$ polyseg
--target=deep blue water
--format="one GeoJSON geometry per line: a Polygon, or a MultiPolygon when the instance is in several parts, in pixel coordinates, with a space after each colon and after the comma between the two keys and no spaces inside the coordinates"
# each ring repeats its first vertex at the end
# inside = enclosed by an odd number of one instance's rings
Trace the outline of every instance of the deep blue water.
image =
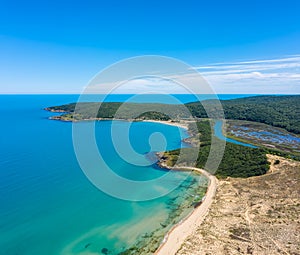
{"type": "MultiPolygon", "coordinates": [[[[255,96],[254,94],[229,94],[211,95],[207,94],[201,95],[196,96],[191,94],[179,94],[163,95],[143,94],[139,95],[127,94],[119,94],[121,95],[114,94],[106,95],[98,94],[96,95],[84,95],[84,100],[92,102],[104,101],[105,102],[124,102],[130,99],[130,102],[141,103],[161,103],[172,104],[176,103],[175,99],[182,103],[187,103],[191,102],[198,101],[198,97],[201,100],[214,99],[218,98],[221,100],[227,100],[255,96]]],[[[63,104],[74,102],[80,97],[77,95],[68,95],[66,97],[67,101],[62,103],[63,104]]]]}
{"type": "MultiPolygon", "coordinates": [[[[1,95],[0,100],[0,113],[1,119],[0,132],[1,136],[0,144],[0,253],[6,255],[65,254],[99,254],[99,247],[104,247],[112,250],[119,251],[133,243],[138,235],[159,227],[159,222],[168,216],[169,210],[166,201],[182,193],[185,188],[179,188],[168,195],[161,198],[146,202],[130,202],[111,197],[100,191],[90,183],[81,170],[76,158],[72,143],[72,123],[48,120],[48,117],[54,115],[42,109],[48,106],[70,103],[77,100],[78,95],[1,95]],[[90,244],[87,251],[84,245],[90,244]]],[[[123,161],[115,154],[110,139],[109,131],[112,121],[96,123],[96,136],[98,145],[102,148],[104,157],[119,175],[134,180],[152,180],[167,173],[152,166],[138,167],[123,161]]],[[[179,141],[188,135],[184,131],[176,127],[153,123],[133,123],[131,131],[133,147],[140,153],[145,154],[150,150],[148,139],[153,132],[160,132],[165,136],[168,150],[185,146],[179,141]]],[[[185,173],[174,173],[170,175],[169,181],[175,181],[179,178],[187,178],[187,183],[193,179],[185,173]]],[[[110,97],[107,101],[122,101],[127,100],[128,96],[115,95],[110,97]]],[[[178,98],[184,102],[193,101],[191,97],[186,95],[182,95],[178,98]]],[[[149,102],[161,102],[158,96],[145,100],[149,102]]],[[[237,97],[241,95],[225,95],[220,97],[226,99],[237,97]]],[[[129,124],[125,122],[119,122],[120,127],[129,124]]],[[[136,190],[137,195],[143,191],[136,190]]]]}

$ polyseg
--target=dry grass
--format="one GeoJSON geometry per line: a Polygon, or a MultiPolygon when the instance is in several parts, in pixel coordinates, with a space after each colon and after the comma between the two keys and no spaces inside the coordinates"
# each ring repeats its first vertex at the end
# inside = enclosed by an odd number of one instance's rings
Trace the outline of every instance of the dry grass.
{"type": "Polygon", "coordinates": [[[268,155],[271,165],[270,171],[266,175],[244,179],[237,179],[229,178],[220,181],[215,199],[205,220],[195,233],[186,240],[177,254],[194,255],[199,254],[203,255],[246,254],[265,254],[269,255],[284,254],[300,254],[300,163],[295,161],[289,160],[276,156],[268,155]]]}

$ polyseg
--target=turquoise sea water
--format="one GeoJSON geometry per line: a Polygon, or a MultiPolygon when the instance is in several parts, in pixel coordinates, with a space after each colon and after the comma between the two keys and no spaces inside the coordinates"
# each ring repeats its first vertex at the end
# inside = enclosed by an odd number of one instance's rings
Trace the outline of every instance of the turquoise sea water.
{"type": "MultiPolygon", "coordinates": [[[[81,170],[77,162],[72,143],[72,124],[58,121],[47,120],[53,114],[43,110],[44,107],[77,101],[78,95],[2,95],[0,99],[1,132],[0,164],[0,254],[11,255],[90,254],[105,254],[107,249],[112,254],[116,254],[135,244],[142,236],[157,230],[165,233],[170,225],[169,219],[178,205],[186,203],[194,196],[188,192],[206,181],[198,176],[193,176],[183,172],[173,172],[167,181],[175,181],[179,178],[187,177],[185,182],[169,195],[148,202],[130,202],[111,197],[100,191],[89,182],[81,170]]],[[[96,123],[96,131],[97,143],[102,145],[104,155],[110,160],[115,171],[122,176],[135,180],[147,180],[157,178],[167,173],[155,166],[141,167],[134,166],[123,161],[116,155],[109,137],[111,121],[96,123]]],[[[181,136],[186,137],[185,131],[176,127],[153,123],[133,123],[132,128],[133,138],[131,142],[136,150],[145,154],[150,150],[148,139],[153,132],[161,132],[165,137],[168,149],[175,149],[185,145],[181,143],[181,136]]],[[[125,101],[127,97],[118,95],[107,101],[125,101]]],[[[193,101],[190,96],[180,95],[183,102],[193,101]]],[[[145,101],[152,102],[160,101],[158,97],[149,98],[145,101]]],[[[189,212],[188,208],[183,210],[181,217],[189,212]]],[[[125,121],[118,125],[129,125],[125,121]]],[[[226,94],[226,98],[234,98],[226,94]]]]}

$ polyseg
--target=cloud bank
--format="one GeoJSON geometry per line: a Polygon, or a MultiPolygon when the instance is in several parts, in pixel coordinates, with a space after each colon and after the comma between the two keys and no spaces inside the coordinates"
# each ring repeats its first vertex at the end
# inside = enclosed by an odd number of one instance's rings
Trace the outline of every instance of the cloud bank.
{"type": "MultiPolygon", "coordinates": [[[[115,90],[111,92],[115,94],[155,93],[170,94],[186,94],[190,93],[180,84],[189,84],[193,87],[203,86],[204,82],[199,81],[199,75],[195,74],[195,69],[206,80],[216,94],[300,94],[300,55],[295,55],[291,56],[274,59],[256,60],[238,62],[218,63],[194,67],[184,73],[176,74],[165,74],[164,79],[152,77],[147,77],[125,81],[117,81],[121,85],[115,90]]],[[[109,81],[104,83],[96,84],[88,89],[90,93],[100,93],[113,85],[109,81]]],[[[213,92],[204,88],[202,94],[209,94],[213,92]]]]}
{"type": "Polygon", "coordinates": [[[259,60],[239,62],[219,63],[195,67],[203,76],[215,89],[217,93],[243,93],[256,94],[260,93],[265,94],[300,94],[300,54],[288,57],[273,59],[259,60]]]}

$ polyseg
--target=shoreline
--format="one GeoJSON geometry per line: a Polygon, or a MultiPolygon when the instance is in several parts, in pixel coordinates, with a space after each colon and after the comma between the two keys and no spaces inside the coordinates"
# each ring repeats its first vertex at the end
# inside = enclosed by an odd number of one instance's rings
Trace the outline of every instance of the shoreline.
{"type": "Polygon", "coordinates": [[[185,129],[186,130],[188,130],[188,123],[186,121],[182,122],[183,121],[177,122],[168,121],[156,120],[136,120],[142,122],[158,123],[167,125],[174,126],[185,129]]]}
{"type": "Polygon", "coordinates": [[[181,170],[196,171],[205,176],[209,181],[209,182],[205,196],[202,199],[202,203],[197,207],[187,216],[178,223],[171,228],[165,236],[161,244],[154,254],[157,255],[174,255],[179,250],[181,246],[184,242],[186,238],[192,234],[200,226],[207,214],[210,206],[212,204],[216,191],[218,181],[215,176],[202,169],[193,167],[182,167],[178,168],[171,168],[171,170],[181,170]]]}
{"type": "MultiPolygon", "coordinates": [[[[180,167],[174,168],[166,166],[168,165],[158,163],[158,166],[167,170],[182,171],[195,171],[206,177],[208,180],[208,184],[206,192],[204,196],[197,206],[184,218],[180,220],[177,224],[173,225],[169,231],[165,235],[161,243],[157,249],[154,253],[156,255],[171,255],[175,254],[180,248],[184,242],[186,238],[192,234],[203,221],[207,214],[216,192],[217,184],[217,178],[206,171],[202,169],[194,167],[180,167]]],[[[157,120],[140,120],[110,119],[96,118],[92,119],[74,120],[65,120],[60,117],[62,116],[54,116],[49,119],[71,122],[84,121],[91,121],[116,120],[132,122],[143,122],[156,123],[178,127],[188,131],[189,129],[187,120],[183,122],[181,121],[177,122],[157,120]]]]}
{"type": "MultiPolygon", "coordinates": [[[[156,123],[163,124],[167,125],[174,126],[188,130],[188,123],[186,122],[177,122],[158,120],[153,120],[135,119],[124,119],[106,118],[93,118],[76,120],[74,119],[64,119],[61,115],[59,116],[53,116],[49,117],[49,120],[56,120],[66,122],[74,122],[93,121],[115,121],[113,120],[119,121],[138,122],[143,122],[156,123]]],[[[62,112],[50,111],[51,112],[61,113],[62,112]]]]}
{"type": "MultiPolygon", "coordinates": [[[[150,120],[144,119],[125,119],[105,118],[94,118],[75,120],[77,119],[63,119],[64,115],[61,115],[57,116],[50,116],[49,119],[52,120],[56,120],[66,122],[71,122],[90,121],[96,121],[111,120],[111,121],[115,120],[133,122],[150,122],[157,123],[174,126],[182,128],[188,130],[188,122],[186,121],[181,121],[177,122],[169,120],[168,121],[162,120],[154,120],[148,119],[150,120]]],[[[54,110],[48,107],[43,109],[45,110],[54,113],[69,113],[69,112],[62,110],[54,110]]]]}
{"type": "Polygon", "coordinates": [[[298,228],[299,224],[297,211],[299,210],[299,202],[296,195],[299,190],[299,174],[300,166],[299,162],[276,155],[266,154],[270,163],[270,169],[266,174],[244,178],[231,178],[219,180],[218,189],[213,203],[210,208],[209,212],[201,226],[184,242],[180,249],[176,254],[184,255],[189,254],[208,254],[223,255],[225,250],[229,254],[293,254],[297,253],[299,247],[298,228]]]}

